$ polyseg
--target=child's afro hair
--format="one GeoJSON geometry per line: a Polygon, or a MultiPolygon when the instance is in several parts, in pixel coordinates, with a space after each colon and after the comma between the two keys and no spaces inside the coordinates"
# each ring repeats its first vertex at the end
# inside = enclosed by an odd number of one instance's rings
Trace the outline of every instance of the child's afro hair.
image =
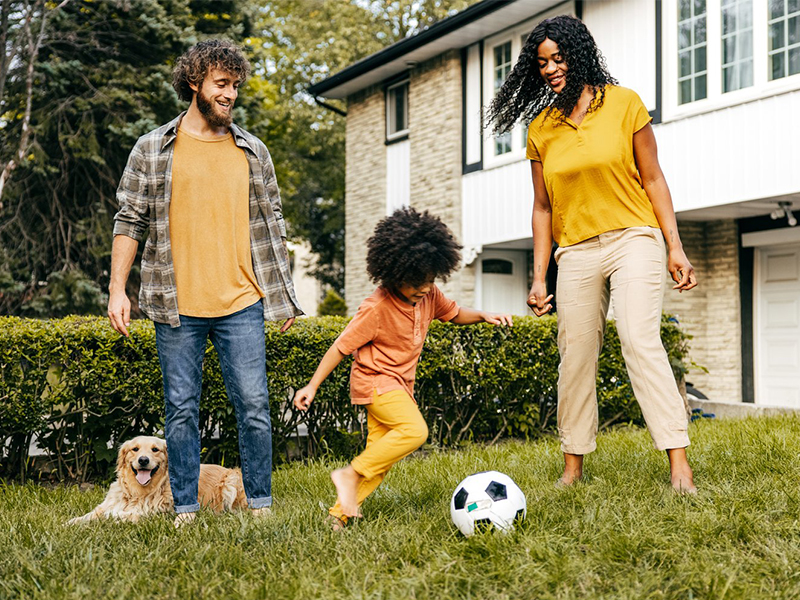
{"type": "Polygon", "coordinates": [[[449,228],[437,217],[426,212],[420,213],[409,207],[399,209],[378,223],[373,235],[367,242],[367,271],[372,281],[390,289],[396,289],[401,285],[419,286],[432,278],[440,278],[445,281],[457,267],[461,258],[460,247],[449,228]]]}

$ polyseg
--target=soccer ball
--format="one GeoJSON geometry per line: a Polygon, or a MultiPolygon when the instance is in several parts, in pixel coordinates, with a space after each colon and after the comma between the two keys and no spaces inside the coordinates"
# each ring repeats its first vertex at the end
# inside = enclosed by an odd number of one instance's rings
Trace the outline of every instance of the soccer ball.
{"type": "Polygon", "coordinates": [[[450,503],[451,517],[454,524],[465,536],[470,536],[477,530],[495,528],[505,532],[513,530],[514,522],[524,520],[526,513],[526,500],[524,494],[510,477],[497,471],[478,472],[467,477],[457,486],[450,503]]]}

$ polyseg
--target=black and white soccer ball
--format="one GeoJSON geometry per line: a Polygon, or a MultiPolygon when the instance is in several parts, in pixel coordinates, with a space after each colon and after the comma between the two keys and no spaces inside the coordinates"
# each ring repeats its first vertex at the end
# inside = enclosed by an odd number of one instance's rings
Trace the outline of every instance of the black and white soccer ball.
{"type": "Polygon", "coordinates": [[[522,491],[508,475],[495,471],[487,471],[473,474],[464,479],[456,488],[450,503],[451,517],[454,524],[465,536],[471,536],[477,530],[494,528],[506,532],[513,530],[515,522],[523,520],[526,515],[526,499],[522,491]]]}

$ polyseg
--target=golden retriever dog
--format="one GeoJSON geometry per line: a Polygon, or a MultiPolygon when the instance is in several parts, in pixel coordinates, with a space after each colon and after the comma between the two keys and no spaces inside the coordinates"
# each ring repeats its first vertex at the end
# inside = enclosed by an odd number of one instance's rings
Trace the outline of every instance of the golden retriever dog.
{"type": "MultiPolygon", "coordinates": [[[[134,522],[147,515],[173,511],[174,505],[168,475],[168,461],[166,443],[162,438],[140,436],[124,443],[119,449],[116,470],[117,479],[111,486],[103,502],[88,514],[69,520],[70,524],[85,522],[100,518],[112,518],[134,522]]],[[[248,507],[240,471],[236,469],[229,469],[216,465],[201,465],[198,492],[198,500],[201,505],[217,512],[248,507]]]]}

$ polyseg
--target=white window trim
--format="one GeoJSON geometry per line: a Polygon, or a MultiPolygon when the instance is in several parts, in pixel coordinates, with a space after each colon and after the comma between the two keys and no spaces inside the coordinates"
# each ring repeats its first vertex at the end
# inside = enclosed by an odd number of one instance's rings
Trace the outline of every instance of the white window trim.
{"type": "MultiPolygon", "coordinates": [[[[511,41],[511,54],[512,68],[516,63],[523,44],[521,37],[528,34],[544,19],[564,14],[575,15],[574,2],[569,0],[484,40],[483,65],[483,78],[482,87],[484,102],[484,115],[495,94],[494,85],[494,48],[507,42],[511,41]]],[[[490,125],[483,131],[483,169],[495,168],[525,159],[526,153],[525,143],[527,134],[525,127],[518,124],[512,131],[511,142],[511,151],[499,156],[495,155],[495,137],[492,133],[490,125]]]]}
{"type": "Polygon", "coordinates": [[[409,79],[405,79],[387,87],[384,96],[386,120],[386,141],[391,141],[408,136],[409,132],[409,99],[410,93],[409,79]],[[391,112],[389,99],[391,90],[402,86],[407,86],[407,90],[405,104],[405,120],[406,128],[390,134],[391,112]]]}
{"type": "Polygon", "coordinates": [[[678,12],[678,0],[665,0],[662,4],[662,61],[663,71],[662,122],[666,123],[792,91],[800,90],[800,74],[769,81],[768,64],[768,53],[767,4],[760,0],[753,0],[753,86],[729,92],[722,93],[721,0],[706,0],[707,38],[707,67],[708,73],[706,98],[681,105],[678,104],[678,43],[677,34],[678,12]]]}

